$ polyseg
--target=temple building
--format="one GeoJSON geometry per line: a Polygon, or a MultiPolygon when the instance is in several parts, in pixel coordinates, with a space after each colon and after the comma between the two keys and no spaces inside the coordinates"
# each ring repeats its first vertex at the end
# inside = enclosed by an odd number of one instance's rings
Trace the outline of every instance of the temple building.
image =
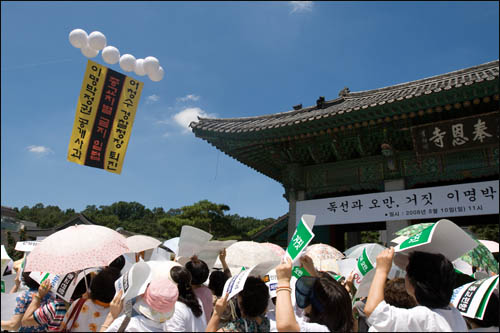
{"type": "MultiPolygon", "coordinates": [[[[437,220],[429,216],[416,219],[408,217],[369,221],[369,214],[362,223],[335,218],[341,207],[335,198],[387,193],[393,191],[411,190],[452,185],[499,181],[499,148],[498,133],[499,97],[499,62],[497,60],[469,68],[392,86],[372,90],[352,92],[346,87],[339,92],[337,98],[330,100],[320,97],[313,106],[294,105],[291,111],[245,118],[219,119],[202,118],[190,124],[194,134],[240,162],[282,184],[284,188],[284,196],[289,204],[289,212],[255,236],[258,241],[273,241],[285,246],[294,232],[298,218],[298,206],[330,198],[329,213],[324,208],[321,214],[332,213],[330,220],[314,226],[315,241],[331,244],[340,250],[360,242],[360,231],[383,230],[382,241],[386,243],[395,237],[394,231],[410,224],[437,220]]],[[[450,214],[450,220],[461,225],[498,223],[498,194],[494,190],[497,213],[462,216],[450,214]]],[[[440,217],[448,217],[444,212],[440,217]]]]}

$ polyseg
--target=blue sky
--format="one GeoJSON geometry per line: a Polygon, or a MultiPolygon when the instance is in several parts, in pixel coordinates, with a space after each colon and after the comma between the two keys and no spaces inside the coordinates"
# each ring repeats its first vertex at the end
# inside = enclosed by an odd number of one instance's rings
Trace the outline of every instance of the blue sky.
{"type": "MultiPolygon", "coordinates": [[[[294,104],[313,105],[320,95],[332,100],[345,85],[352,91],[373,89],[427,77],[499,59],[499,2],[168,2],[1,2],[1,204],[12,207],[32,206],[38,202],[81,211],[89,204],[108,205],[117,201],[137,201],[148,207],[178,208],[204,199],[229,205],[232,213],[260,218],[277,217],[288,211],[288,203],[283,197],[284,189],[280,184],[234,160],[192,134],[185,126],[196,115],[225,118],[254,116],[289,111],[294,104]],[[67,161],[67,151],[87,59],[67,41],[69,32],[75,28],[105,33],[109,44],[138,58],[156,56],[165,70],[165,78],[158,83],[139,76],[144,86],[121,176],[67,161]]],[[[105,65],[100,54],[92,60],[105,65]]],[[[122,72],[118,64],[108,67],[122,72]]]]}

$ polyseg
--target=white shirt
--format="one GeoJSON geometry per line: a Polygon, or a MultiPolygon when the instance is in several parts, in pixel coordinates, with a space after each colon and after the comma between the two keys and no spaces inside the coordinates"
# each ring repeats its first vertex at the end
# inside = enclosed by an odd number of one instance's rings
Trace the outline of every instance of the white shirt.
{"type": "Polygon", "coordinates": [[[435,332],[439,331],[454,332],[467,332],[467,327],[465,321],[458,310],[452,306],[445,309],[432,309],[422,306],[417,306],[410,309],[398,308],[390,305],[383,301],[381,301],[366,321],[370,325],[369,332],[394,331],[420,331],[435,332]]]}
{"type": "MultiPolygon", "coordinates": [[[[165,331],[164,323],[159,323],[149,319],[141,315],[131,317],[130,321],[125,329],[125,332],[154,332],[165,331]]],[[[106,332],[117,332],[122,323],[126,316],[125,313],[119,317],[113,321],[113,322],[106,330],[106,332]]]]}
{"type": "MultiPolygon", "coordinates": [[[[207,325],[205,314],[204,311],[200,317],[195,317],[193,313],[189,307],[183,303],[178,300],[175,304],[175,311],[173,315],[169,320],[165,322],[165,330],[171,332],[205,332],[207,325]]],[[[200,301],[198,300],[200,306],[202,306],[200,301]]]]}
{"type": "Polygon", "coordinates": [[[330,332],[327,326],[316,323],[312,323],[308,322],[308,318],[305,316],[301,317],[296,317],[298,323],[300,328],[300,332],[330,332]]]}

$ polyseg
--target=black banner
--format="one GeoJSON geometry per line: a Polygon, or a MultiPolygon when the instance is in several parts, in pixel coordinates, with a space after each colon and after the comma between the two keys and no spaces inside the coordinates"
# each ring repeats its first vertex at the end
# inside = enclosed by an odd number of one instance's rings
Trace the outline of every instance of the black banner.
{"type": "Polygon", "coordinates": [[[412,127],[411,129],[414,146],[417,154],[424,154],[466,149],[493,144],[498,144],[499,140],[498,120],[499,112],[484,114],[425,125],[412,127]]]}

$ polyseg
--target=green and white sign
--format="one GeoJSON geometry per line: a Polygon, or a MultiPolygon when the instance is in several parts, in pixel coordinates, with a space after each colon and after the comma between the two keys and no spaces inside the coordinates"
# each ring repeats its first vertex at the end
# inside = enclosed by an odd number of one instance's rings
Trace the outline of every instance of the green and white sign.
{"type": "Polygon", "coordinates": [[[4,280],[1,280],[1,292],[4,293],[5,293],[5,284],[4,280]]]}
{"type": "MultiPolygon", "coordinates": [[[[477,242],[458,226],[454,223],[446,219],[442,219],[417,234],[408,238],[395,247],[396,256],[394,262],[400,266],[403,261],[396,257],[403,255],[403,257],[409,253],[415,251],[419,251],[433,253],[442,253],[446,258],[452,262],[477,246],[477,242]]],[[[404,269],[405,267],[400,267],[404,269]]]]}
{"type": "Polygon", "coordinates": [[[297,226],[296,230],[292,237],[287,249],[286,253],[291,259],[294,264],[298,259],[303,251],[314,237],[314,233],[312,231],[315,219],[315,215],[303,215],[300,222],[297,226]]]}
{"type": "Polygon", "coordinates": [[[304,268],[303,267],[295,266],[292,269],[292,276],[293,276],[298,279],[303,276],[310,276],[309,272],[304,268]]]}
{"type": "Polygon", "coordinates": [[[354,284],[357,289],[361,283],[361,282],[366,275],[374,268],[375,264],[371,261],[366,252],[365,248],[360,256],[357,261],[357,264],[354,270],[353,281],[354,284]]]}
{"type": "Polygon", "coordinates": [[[436,229],[434,228],[435,224],[434,225],[429,227],[414,235],[402,242],[399,246],[400,249],[405,249],[417,246],[422,244],[426,244],[429,241],[432,231],[436,229]]]}
{"type": "Polygon", "coordinates": [[[451,298],[451,302],[461,313],[465,317],[482,320],[489,300],[495,288],[498,287],[499,280],[498,275],[492,277],[472,282],[455,289],[451,298]]]}

